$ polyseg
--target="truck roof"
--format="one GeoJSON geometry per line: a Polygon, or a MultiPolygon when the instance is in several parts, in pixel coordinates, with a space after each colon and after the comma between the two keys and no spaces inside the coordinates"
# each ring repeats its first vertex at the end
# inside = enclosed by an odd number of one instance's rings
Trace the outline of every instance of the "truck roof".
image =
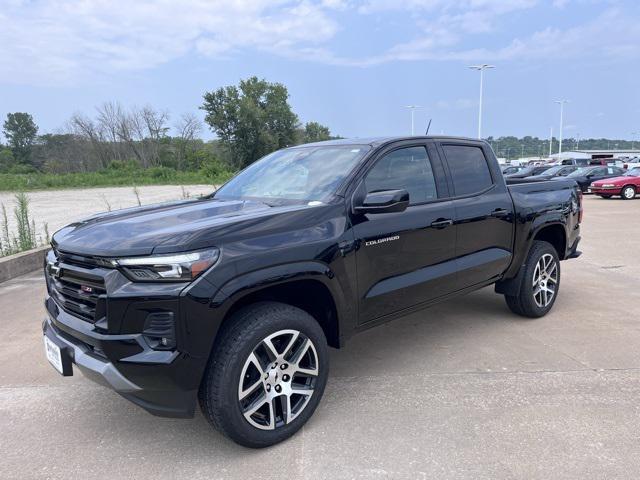
{"type": "Polygon", "coordinates": [[[376,146],[395,141],[417,139],[446,140],[458,140],[478,142],[485,142],[476,138],[457,136],[429,135],[431,136],[398,136],[376,137],[352,138],[344,138],[324,141],[304,144],[295,146],[290,148],[306,147],[309,146],[329,146],[334,145],[338,146],[353,145],[365,145],[376,146]]]}

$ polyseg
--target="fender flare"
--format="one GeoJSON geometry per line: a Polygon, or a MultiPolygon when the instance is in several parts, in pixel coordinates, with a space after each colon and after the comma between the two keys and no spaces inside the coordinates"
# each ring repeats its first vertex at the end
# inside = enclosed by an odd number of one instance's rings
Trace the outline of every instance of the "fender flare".
{"type": "Polygon", "coordinates": [[[565,246],[567,241],[566,223],[555,219],[549,219],[549,217],[539,217],[540,221],[534,221],[528,237],[524,246],[522,255],[516,259],[518,268],[514,276],[496,282],[495,287],[495,292],[497,293],[514,296],[520,289],[521,283],[523,279],[524,265],[536,237],[543,229],[556,225],[561,226],[565,237],[565,246]]]}
{"type": "Polygon", "coordinates": [[[224,316],[236,302],[249,295],[269,287],[306,280],[313,280],[322,283],[328,290],[335,304],[338,323],[341,324],[342,319],[355,313],[349,303],[345,301],[344,292],[335,274],[327,264],[315,261],[306,261],[277,265],[248,272],[233,278],[221,285],[211,300],[210,307],[219,308],[224,316]]]}

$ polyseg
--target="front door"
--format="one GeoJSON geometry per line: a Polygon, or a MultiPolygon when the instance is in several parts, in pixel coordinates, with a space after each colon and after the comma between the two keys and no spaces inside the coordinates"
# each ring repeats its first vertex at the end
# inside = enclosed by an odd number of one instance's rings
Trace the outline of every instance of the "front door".
{"type": "Polygon", "coordinates": [[[452,202],[445,199],[447,194],[441,191],[443,183],[437,178],[443,170],[438,158],[429,158],[425,144],[397,148],[382,154],[365,175],[363,180],[367,192],[395,189],[404,189],[409,192],[410,204],[406,211],[395,213],[354,215],[352,219],[355,238],[359,245],[356,255],[359,299],[360,323],[365,323],[414,305],[450,293],[455,287],[455,228],[452,224],[454,212],[452,202]]]}

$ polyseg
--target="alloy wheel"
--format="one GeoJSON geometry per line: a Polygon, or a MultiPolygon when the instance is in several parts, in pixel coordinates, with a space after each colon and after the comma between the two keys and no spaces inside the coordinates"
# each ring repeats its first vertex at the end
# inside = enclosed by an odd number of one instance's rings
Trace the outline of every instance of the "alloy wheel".
{"type": "Polygon", "coordinates": [[[553,255],[546,253],[540,257],[534,270],[533,277],[533,294],[536,305],[542,309],[550,305],[555,295],[558,283],[558,265],[553,255]]]}
{"type": "Polygon", "coordinates": [[[313,342],[298,330],[286,329],[269,335],[256,345],[244,363],[238,385],[238,399],[243,416],[254,427],[265,430],[273,430],[291,423],[304,410],[313,394],[318,374],[318,356],[313,342]]]}
{"type": "Polygon", "coordinates": [[[625,199],[632,199],[635,195],[635,189],[632,187],[625,187],[622,193],[625,199]]]}

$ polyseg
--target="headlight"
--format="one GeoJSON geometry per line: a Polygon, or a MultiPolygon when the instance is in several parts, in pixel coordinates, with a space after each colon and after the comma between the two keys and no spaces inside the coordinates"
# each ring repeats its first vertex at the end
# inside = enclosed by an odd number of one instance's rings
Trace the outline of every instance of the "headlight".
{"type": "Polygon", "coordinates": [[[606,188],[613,188],[616,186],[613,184],[602,184],[601,187],[606,188]]]}
{"type": "Polygon", "coordinates": [[[111,261],[113,265],[121,268],[130,279],[136,281],[191,281],[214,264],[219,259],[219,248],[181,254],[161,255],[145,257],[138,257],[115,259],[111,261]]]}

